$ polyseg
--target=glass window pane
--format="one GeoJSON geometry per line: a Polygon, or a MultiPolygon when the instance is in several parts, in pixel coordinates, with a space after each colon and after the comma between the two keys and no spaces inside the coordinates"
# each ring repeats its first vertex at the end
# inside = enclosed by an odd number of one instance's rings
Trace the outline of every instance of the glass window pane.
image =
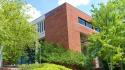
{"type": "Polygon", "coordinates": [[[41,22],[42,24],[42,33],[43,31],[43,21],[41,22]]]}
{"type": "Polygon", "coordinates": [[[45,24],[43,20],[43,31],[45,31],[45,24]]]}
{"type": "Polygon", "coordinates": [[[39,23],[37,23],[37,29],[39,33],[39,23]]]}
{"type": "Polygon", "coordinates": [[[39,21],[37,24],[38,28],[38,32],[41,32],[41,23],[39,21]]]}
{"type": "Polygon", "coordinates": [[[80,24],[85,25],[85,20],[80,18],[78,18],[80,24]]]}
{"type": "Polygon", "coordinates": [[[87,22],[86,21],[86,26],[92,29],[93,29],[93,27],[91,23],[87,22]]]}
{"type": "Polygon", "coordinates": [[[99,32],[100,32],[100,29],[99,28],[95,28],[96,31],[99,32]]]}
{"type": "Polygon", "coordinates": [[[40,23],[40,34],[41,32],[41,28],[42,26],[40,21],[39,25],[40,23]]]}

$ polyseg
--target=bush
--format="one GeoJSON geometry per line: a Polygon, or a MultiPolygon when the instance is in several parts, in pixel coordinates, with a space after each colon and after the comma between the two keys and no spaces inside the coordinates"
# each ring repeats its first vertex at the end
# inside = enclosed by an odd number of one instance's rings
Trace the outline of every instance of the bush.
{"type": "Polygon", "coordinates": [[[76,52],[74,52],[70,50],[65,49],[61,46],[57,44],[50,43],[44,42],[42,42],[41,45],[40,49],[39,49],[37,57],[39,63],[40,62],[44,62],[57,63],[61,64],[72,65],[83,66],[84,64],[84,62],[85,58],[83,54],[76,52]]]}
{"type": "Polygon", "coordinates": [[[43,64],[34,64],[24,65],[18,66],[22,69],[20,70],[72,70],[63,66],[54,64],[45,63],[43,64]]]}

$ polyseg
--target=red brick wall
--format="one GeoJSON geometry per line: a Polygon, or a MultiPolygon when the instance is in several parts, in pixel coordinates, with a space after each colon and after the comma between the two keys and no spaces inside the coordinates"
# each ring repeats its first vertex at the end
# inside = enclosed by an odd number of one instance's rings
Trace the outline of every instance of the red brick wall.
{"type": "Polygon", "coordinates": [[[67,22],[66,7],[64,4],[63,6],[61,6],[51,11],[47,14],[46,13],[45,24],[45,39],[50,42],[59,43],[61,44],[66,48],[70,47],[68,45],[68,35],[67,22]]]}
{"type": "Polygon", "coordinates": [[[93,32],[93,30],[84,26],[85,25],[80,25],[82,24],[78,23],[78,17],[85,19],[87,21],[91,21],[91,17],[83,12],[82,12],[74,7],[67,3],[66,2],[67,7],[66,5],[67,10],[68,24],[68,36],[69,44],[69,48],[76,51],[81,51],[81,46],[80,37],[80,33],[86,34],[87,35],[93,32]]]}
{"type": "Polygon", "coordinates": [[[46,14],[45,23],[45,37],[47,41],[52,42],[63,44],[65,48],[72,49],[70,50],[81,52],[80,34],[81,33],[87,34],[87,35],[93,32],[93,30],[88,28],[84,26],[79,24],[78,21],[78,17],[80,17],[86,20],[86,21],[90,21],[91,19],[92,18],[88,15],[82,12],[74,7],[67,3],[64,4],[59,7],[58,7],[55,9],[46,14]]]}

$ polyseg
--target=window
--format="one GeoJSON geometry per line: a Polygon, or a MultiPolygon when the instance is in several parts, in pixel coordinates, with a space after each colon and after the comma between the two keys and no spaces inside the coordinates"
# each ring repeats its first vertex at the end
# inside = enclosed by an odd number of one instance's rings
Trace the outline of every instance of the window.
{"type": "Polygon", "coordinates": [[[92,29],[93,29],[93,27],[91,23],[87,22],[86,21],[86,26],[92,29]]]}
{"type": "Polygon", "coordinates": [[[100,32],[100,29],[99,28],[95,28],[96,31],[99,32],[100,32]]]}
{"type": "Polygon", "coordinates": [[[43,19],[42,24],[42,32],[45,31],[45,24],[43,19]]]}
{"type": "Polygon", "coordinates": [[[41,21],[37,23],[38,30],[37,28],[38,32],[40,32],[40,33],[44,31],[44,21],[41,21]]]}
{"type": "Polygon", "coordinates": [[[100,29],[96,27],[95,27],[90,23],[83,19],[79,17],[78,18],[78,22],[83,25],[92,29],[94,29],[98,32],[100,32],[100,29]]]}
{"type": "Polygon", "coordinates": [[[42,28],[42,24],[41,26],[42,23],[41,22],[39,23],[40,27],[40,33],[43,31],[41,30],[42,28]]]}
{"type": "Polygon", "coordinates": [[[45,21],[43,21],[43,31],[45,31],[45,21]]]}
{"type": "Polygon", "coordinates": [[[83,19],[79,17],[78,16],[78,20],[80,24],[85,25],[86,25],[86,21],[83,19]]]}
{"type": "Polygon", "coordinates": [[[90,28],[93,29],[93,25],[85,20],[79,17],[78,16],[78,20],[80,24],[85,25],[85,26],[90,28]]]}
{"type": "Polygon", "coordinates": [[[41,24],[37,23],[37,29],[39,33],[40,31],[40,25],[41,24]]]}
{"type": "Polygon", "coordinates": [[[41,23],[42,27],[41,29],[43,33],[43,22],[41,22],[42,24],[41,23]]]}
{"type": "Polygon", "coordinates": [[[42,33],[44,30],[44,21],[42,21],[42,33]]]}

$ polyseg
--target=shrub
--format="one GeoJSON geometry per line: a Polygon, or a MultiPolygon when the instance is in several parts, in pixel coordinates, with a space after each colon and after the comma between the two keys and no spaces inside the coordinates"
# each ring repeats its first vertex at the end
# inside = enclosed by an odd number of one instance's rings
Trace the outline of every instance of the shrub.
{"type": "Polygon", "coordinates": [[[84,62],[85,58],[83,54],[76,52],[74,52],[70,50],[65,49],[61,46],[57,44],[50,43],[44,42],[42,42],[41,45],[40,49],[39,49],[37,57],[38,61],[38,62],[42,62],[42,61],[46,62],[57,63],[61,64],[72,65],[83,66],[84,64],[84,62]]]}
{"type": "Polygon", "coordinates": [[[63,66],[54,64],[45,63],[43,64],[34,64],[24,65],[18,66],[22,69],[20,70],[72,70],[63,66]]]}

